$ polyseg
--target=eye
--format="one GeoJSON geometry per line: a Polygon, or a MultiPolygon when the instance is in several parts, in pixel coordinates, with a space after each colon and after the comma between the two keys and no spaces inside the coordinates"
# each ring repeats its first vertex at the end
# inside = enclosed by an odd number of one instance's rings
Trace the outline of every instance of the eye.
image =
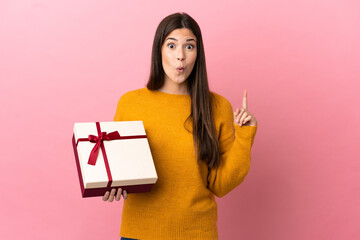
{"type": "Polygon", "coordinates": [[[194,47],[194,46],[190,44],[191,45],[187,45],[186,48],[187,49],[193,49],[194,47]]]}
{"type": "Polygon", "coordinates": [[[174,48],[176,46],[172,43],[171,43],[169,44],[168,45],[169,48],[174,48]]]}

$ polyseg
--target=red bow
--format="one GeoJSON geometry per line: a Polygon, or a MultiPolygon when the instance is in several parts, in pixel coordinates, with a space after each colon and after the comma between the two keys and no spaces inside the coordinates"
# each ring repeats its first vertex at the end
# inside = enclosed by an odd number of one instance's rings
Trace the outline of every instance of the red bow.
{"type": "Polygon", "coordinates": [[[121,139],[120,134],[116,131],[110,133],[102,132],[98,135],[100,136],[90,135],[89,135],[87,139],[91,142],[96,143],[91,152],[89,158],[88,164],[93,165],[95,165],[98,156],[99,150],[101,146],[105,140],[112,140],[121,139]]]}

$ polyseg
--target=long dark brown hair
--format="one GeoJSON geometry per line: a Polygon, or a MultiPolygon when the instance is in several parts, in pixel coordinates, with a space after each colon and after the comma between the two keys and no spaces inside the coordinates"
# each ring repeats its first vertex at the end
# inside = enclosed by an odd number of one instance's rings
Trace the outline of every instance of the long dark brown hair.
{"type": "Polygon", "coordinates": [[[159,90],[164,84],[165,75],[162,64],[161,52],[161,48],[166,38],[173,30],[185,28],[189,29],[196,36],[197,42],[197,58],[193,69],[187,80],[187,85],[191,98],[191,113],[184,123],[184,127],[190,132],[186,127],[186,122],[192,120],[193,136],[195,150],[197,161],[201,160],[206,162],[209,169],[218,166],[221,155],[214,122],[213,117],[212,105],[214,100],[213,95],[210,93],[208,83],[203,42],[200,28],[196,21],[186,13],[176,13],[168,16],[163,19],[158,26],[155,35],[152,48],[151,67],[149,80],[146,87],[150,90],[159,90]]]}

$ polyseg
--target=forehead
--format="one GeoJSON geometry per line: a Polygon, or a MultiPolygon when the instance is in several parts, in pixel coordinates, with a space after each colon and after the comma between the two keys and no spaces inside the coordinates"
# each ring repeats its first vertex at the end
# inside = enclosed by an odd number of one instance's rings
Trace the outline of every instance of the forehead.
{"type": "Polygon", "coordinates": [[[171,33],[166,36],[165,40],[167,40],[169,37],[174,38],[178,40],[185,40],[185,41],[190,38],[197,40],[196,39],[196,38],[192,31],[190,29],[186,28],[182,28],[180,29],[176,29],[171,32],[171,33]]]}

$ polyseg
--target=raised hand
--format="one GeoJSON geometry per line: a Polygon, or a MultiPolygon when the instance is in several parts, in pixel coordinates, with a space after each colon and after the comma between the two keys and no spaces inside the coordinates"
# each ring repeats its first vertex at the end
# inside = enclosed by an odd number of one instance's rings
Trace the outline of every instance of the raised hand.
{"type": "Polygon", "coordinates": [[[241,109],[237,108],[235,112],[234,113],[234,123],[240,126],[244,125],[245,126],[255,126],[257,125],[257,121],[254,115],[253,115],[249,112],[248,111],[247,96],[247,92],[248,91],[244,90],[243,100],[241,109]]]}

